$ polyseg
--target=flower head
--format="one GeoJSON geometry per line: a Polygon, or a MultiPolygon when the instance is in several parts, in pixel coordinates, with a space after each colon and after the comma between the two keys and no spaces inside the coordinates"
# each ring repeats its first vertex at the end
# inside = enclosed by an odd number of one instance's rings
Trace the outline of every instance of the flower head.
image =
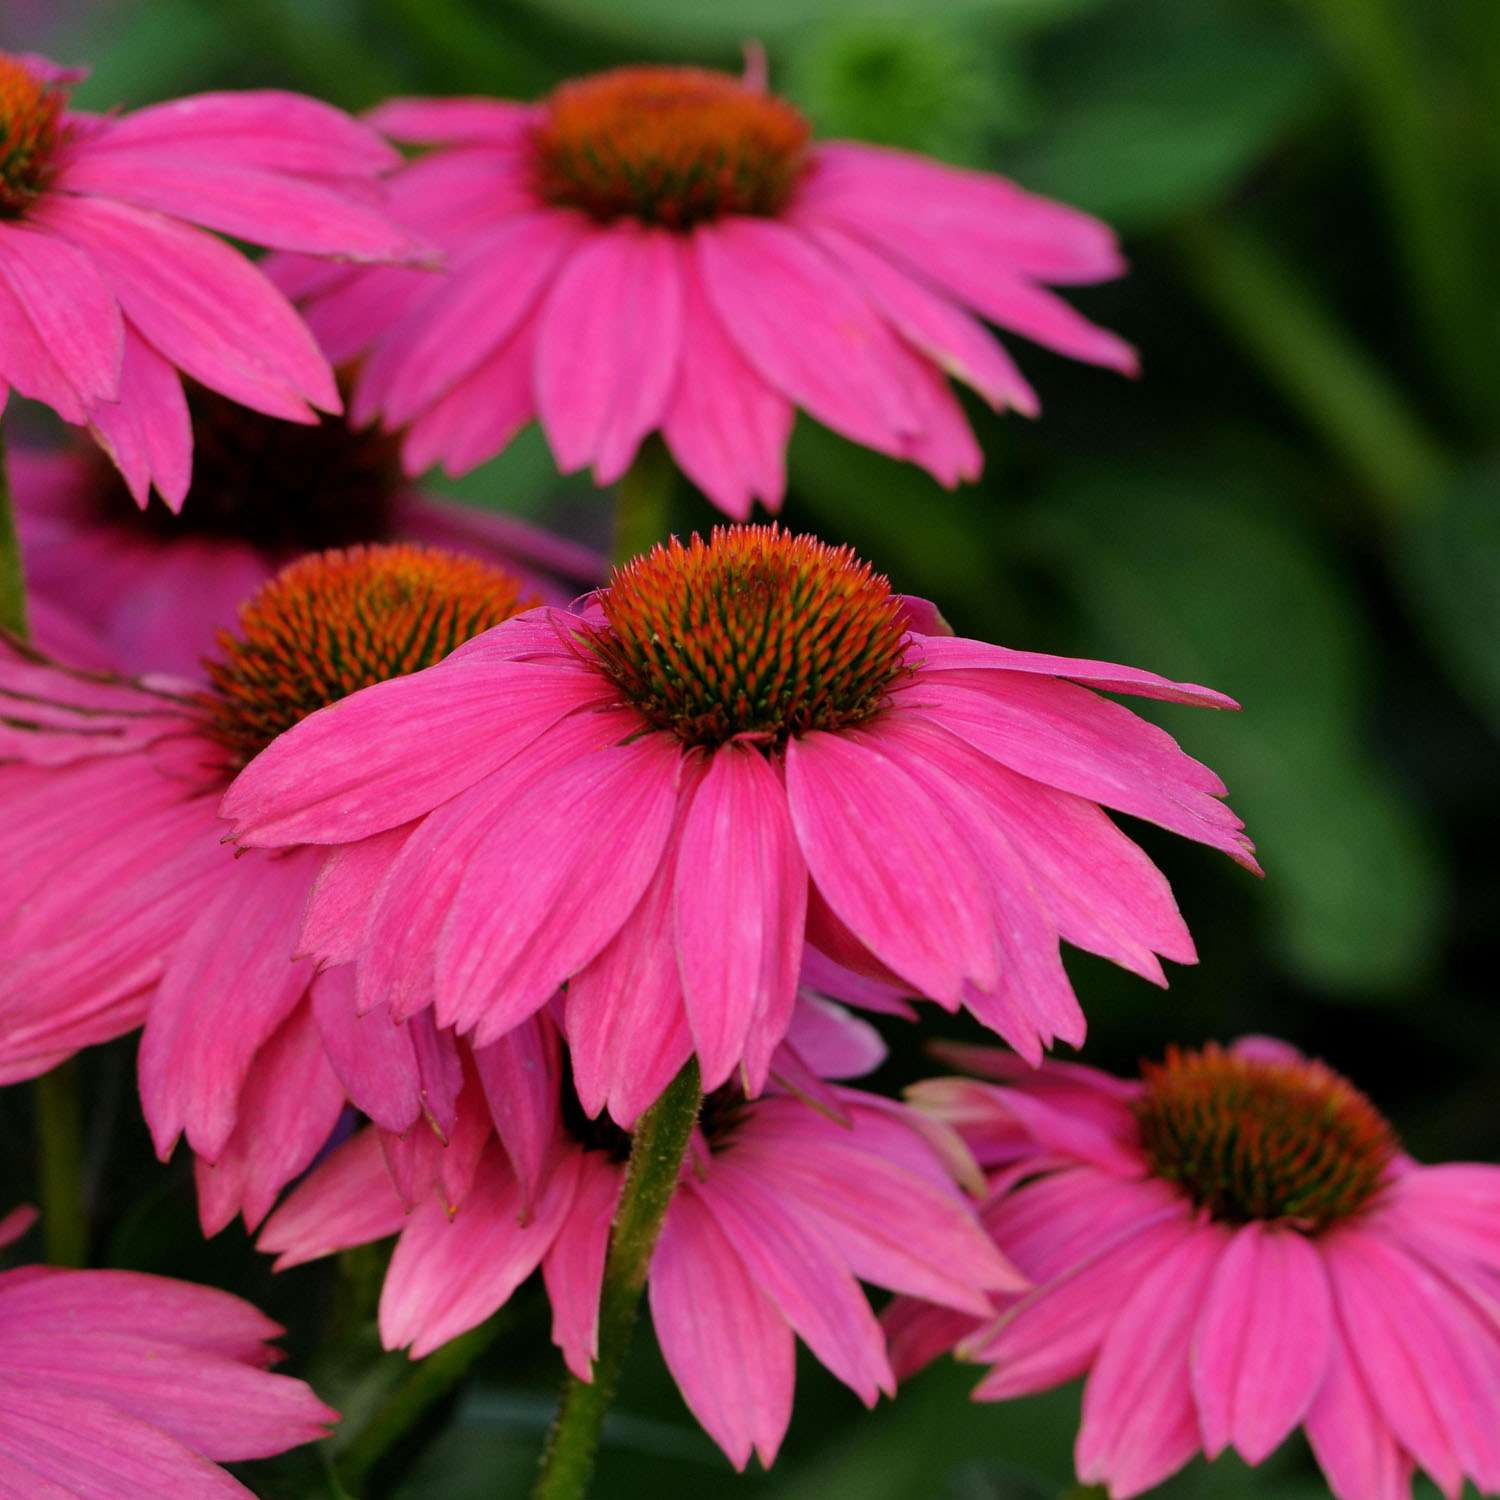
{"type": "Polygon", "coordinates": [[[355,960],[361,1006],[389,1003],[399,1018],[425,1010],[484,1045],[522,1022],[564,985],[577,1086],[591,1115],[605,1102],[626,1127],[695,1050],[710,1090],[741,1069],[755,1094],[788,1023],[805,948],[979,1017],[1034,1061],[1055,1037],[1080,1042],[1084,1024],[1058,955],[1059,936],[1164,983],[1157,954],[1191,962],[1192,945],[1161,875],[1101,812],[1101,802],[1207,843],[1254,867],[1240,823],[1219,799],[1224,786],[1158,729],[1078,684],[1223,706],[1220,694],[1109,664],[1035,656],[942,635],[933,607],[899,597],[847,552],[770,528],[723,528],[706,542],[672,543],[627,566],[577,615],[549,609],[514,618],[457,650],[440,668],[351,696],[279,737],[239,775],[222,808],[247,846],[323,843],[337,847],[308,916],[308,950],[355,960]]]}
{"type": "Polygon", "coordinates": [[[1300,1423],[1338,1500],[1386,1500],[1409,1493],[1414,1468],[1424,1469],[1449,1496],[1468,1478],[1486,1493],[1500,1487],[1500,1334],[1493,1317],[1493,1291],[1500,1268],[1500,1168],[1471,1164],[1424,1167],[1402,1153],[1391,1127],[1352,1083],[1283,1043],[1251,1037],[1227,1049],[1174,1050],[1135,1081],[1050,1063],[1031,1074],[987,1049],[952,1049],[954,1060],[995,1080],[935,1079],[912,1090],[912,1101],[958,1130],[992,1176],[985,1221],[998,1244],[1037,1285],[988,1323],[902,1300],[886,1314],[897,1371],[908,1371],[949,1347],[994,1367],[975,1392],[978,1399],[1007,1399],[1087,1374],[1076,1457],[1079,1476],[1121,1500],[1157,1485],[1200,1450],[1212,1458],[1232,1445],[1250,1464],[1262,1462],[1300,1423]]]}
{"type": "Polygon", "coordinates": [[[197,225],[277,249],[355,261],[411,261],[428,252],[369,203],[371,182],[397,159],[373,132],[326,104],[279,92],[205,94],[124,114],[97,116],[67,110],[68,85],[79,77],[38,57],[0,53],[0,403],[10,388],[53,407],[65,421],[89,427],[143,506],[152,486],[176,509],[190,484],[192,440],[179,371],[249,407],[301,423],[342,408],[329,366],[291,306],[256,267],[197,225]]]}
{"type": "Polygon", "coordinates": [[[391,100],[369,118],[393,138],[435,148],[392,177],[392,206],[401,221],[448,252],[450,274],[344,270],[282,257],[275,273],[286,291],[303,299],[312,325],[335,361],[369,353],[353,399],[356,415],[405,431],[402,454],[411,473],[438,461],[460,474],[498,451],[535,416],[565,472],[591,465],[600,484],[619,478],[646,434],[659,429],[679,466],[730,516],[747,517],[756,497],[775,510],[784,493],[784,453],[795,406],[863,445],[919,463],[948,486],[976,475],[983,459],[945,376],[966,382],[994,407],[1036,413],[1037,398],[1008,355],[974,315],[1077,358],[1128,371],[1136,364],[1129,346],[1076,314],[1045,285],[1098,282],[1124,269],[1109,230],[1092,218],[997,179],[882,147],[812,140],[805,119],[757,83],[693,67],[628,67],[567,82],[534,106],[485,99],[391,100]]]}
{"type": "MultiPolygon", "coordinates": [[[[225,1292],[150,1275],[121,1271],[77,1271],[30,1266],[0,1272],[0,1439],[5,1451],[5,1487],[12,1494],[90,1500],[136,1500],[149,1493],[189,1500],[251,1500],[250,1492],[216,1465],[221,1462],[267,1457],[324,1436],[336,1417],[302,1381],[266,1372],[280,1353],[267,1343],[283,1331],[249,1304],[225,1292]]],[[[0,1222],[0,1245],[18,1237],[35,1217],[33,1210],[16,1210],[0,1222]]]]}
{"type": "MultiPolygon", "coordinates": [[[[650,1269],[649,1300],[659,1345],[688,1406],[739,1469],[756,1453],[770,1465],[792,1414],[795,1335],[868,1405],[895,1387],[882,1336],[858,1280],[921,1294],[972,1317],[989,1311],[993,1293],[1019,1291],[1024,1283],[983,1234],[953,1173],[964,1152],[910,1109],[824,1079],[866,1071],[880,1056],[871,1029],[826,1002],[806,1001],[775,1068],[812,1091],[816,1104],[778,1089],[752,1102],[733,1084],[706,1099],[650,1269]]],[[[555,1021],[545,1011],[497,1043],[471,1050],[454,1134],[445,1148],[426,1130],[415,1143],[424,1169],[413,1177],[411,1147],[376,1130],[365,1130],[327,1157],[267,1221],[259,1241],[284,1267],[399,1232],[380,1300],[380,1329],[385,1346],[424,1355],[488,1318],[540,1266],[553,1311],[553,1337],[576,1376],[589,1381],[598,1347],[599,1298],[609,1231],[621,1191],[631,1138],[605,1117],[590,1120],[572,1090],[555,1021]]]]}
{"type": "Polygon", "coordinates": [[[280,729],[358,686],[437,663],[465,636],[530,603],[516,578],[491,564],[407,545],[338,550],[296,563],[265,585],[242,609],[239,632],[224,634],[204,687],[158,675],[136,680],[63,668],[13,644],[0,662],[0,787],[14,859],[0,876],[0,1079],[32,1077],[79,1049],[147,1024],[141,1051],[141,1097],[158,1149],[165,1157],[180,1133],[215,1174],[203,1213],[208,1227],[219,1228],[241,1208],[252,1222],[262,1217],[287,1179],[304,1169],[332,1129],[346,1099],[337,1061],[359,1047],[350,972],[320,972],[299,957],[298,931],[322,855],[296,850],[237,859],[226,846],[216,803],[241,762],[280,729]]]}
{"type": "Polygon", "coordinates": [[[99,654],[80,664],[198,677],[221,629],[234,626],[240,601],[293,560],[309,552],[410,540],[499,562],[525,579],[528,591],[562,604],[603,577],[604,562],[595,552],[507,515],[450,503],[423,493],[402,476],[392,440],[333,417],[311,426],[262,415],[194,384],[188,390],[196,456],[193,482],[180,515],[154,504],[143,510],[134,504],[115,470],[92,450],[58,453],[16,445],[10,459],[37,641],[52,654],[79,662],[82,630],[98,637],[99,654]]]}

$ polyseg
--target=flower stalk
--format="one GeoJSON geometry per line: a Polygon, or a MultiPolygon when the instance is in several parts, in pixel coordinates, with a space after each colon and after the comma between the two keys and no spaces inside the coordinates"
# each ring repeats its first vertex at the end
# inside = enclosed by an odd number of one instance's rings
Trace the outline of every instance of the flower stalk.
{"type": "Polygon", "coordinates": [[[591,1383],[570,1374],[565,1381],[559,1409],[544,1451],[533,1500],[579,1500],[586,1495],[592,1477],[602,1425],[618,1383],[648,1275],[651,1259],[677,1183],[703,1099],[697,1058],[691,1059],[643,1117],[635,1132],[620,1203],[612,1227],[600,1299],[598,1350],[591,1383]]]}
{"type": "Polygon", "coordinates": [[[663,442],[654,434],[646,439],[619,484],[617,492],[616,523],[612,560],[619,564],[647,551],[654,544],[665,539],[670,529],[671,502],[675,479],[675,466],[663,442]]]}

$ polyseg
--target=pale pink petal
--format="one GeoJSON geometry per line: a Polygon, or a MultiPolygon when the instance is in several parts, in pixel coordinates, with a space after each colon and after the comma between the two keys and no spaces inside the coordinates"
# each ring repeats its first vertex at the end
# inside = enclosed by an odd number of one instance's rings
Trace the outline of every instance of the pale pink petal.
{"type": "Polygon", "coordinates": [[[907,341],[940,366],[946,373],[973,387],[996,409],[1012,407],[1031,417],[1041,410],[1034,391],[1001,345],[974,319],[844,231],[830,226],[810,230],[816,242],[854,275],[865,293],[907,341]]]}
{"type": "MultiPolygon", "coordinates": [[[[800,994],[787,1031],[786,1042],[818,1077],[829,1079],[860,1077],[879,1067],[889,1052],[877,1028],[844,1008],[804,989],[800,994]]],[[[803,964],[803,983],[807,981],[807,965],[803,964]]]]}
{"type": "Polygon", "coordinates": [[[84,406],[119,399],[124,340],[123,322],[113,294],[91,258],[60,239],[18,223],[0,220],[0,279],[24,309],[38,338],[84,406]]]}
{"type": "Polygon", "coordinates": [[[140,1085],[143,1105],[158,1153],[165,1158],[180,1131],[185,1133],[194,1150],[212,1161],[224,1148],[235,1125],[239,1094],[256,1053],[299,1001],[314,975],[310,964],[292,962],[296,933],[317,866],[317,855],[301,851],[289,855],[241,860],[178,943],[157,992],[140,1051],[140,1085]]]}
{"type": "MultiPolygon", "coordinates": [[[[153,484],[171,510],[179,511],[187,493],[191,478],[192,430],[186,401],[176,369],[126,322],[119,402],[97,404],[89,409],[89,428],[119,469],[137,505],[146,506],[153,484]]],[[[194,643],[192,662],[185,664],[169,656],[140,654],[132,659],[151,662],[159,670],[196,669],[201,649],[194,643]]],[[[171,596],[174,607],[170,618],[180,632],[179,594],[163,578],[161,591],[171,596]]],[[[150,623],[133,622],[137,635],[150,637],[150,623]]],[[[221,590],[226,582],[221,572],[214,581],[221,590]]],[[[156,618],[168,614],[164,608],[156,618]]]]}
{"type": "Polygon", "coordinates": [[[753,747],[731,743],[717,749],[693,795],[678,844],[675,884],[676,940],[685,1001],[706,1091],[721,1086],[743,1059],[752,1096],[763,1088],[772,1052],[785,1033],[795,1000],[806,911],[807,874],[787,810],[786,791],[765,757],[753,747]]]}
{"type": "Polygon", "coordinates": [[[275,1269],[280,1270],[395,1234],[407,1223],[407,1211],[389,1177],[376,1128],[364,1130],[331,1153],[294,1189],[263,1227],[257,1241],[259,1250],[276,1255],[275,1269]]]}
{"type": "Polygon", "coordinates": [[[817,1358],[871,1407],[881,1392],[894,1395],[894,1381],[880,1328],[861,1289],[832,1244],[757,1180],[754,1174],[737,1167],[733,1151],[715,1160],[703,1181],[693,1189],[759,1288],[769,1296],[817,1358]]]}
{"type": "Polygon", "coordinates": [[[597,1358],[599,1301],[610,1230],[623,1182],[624,1167],[599,1151],[581,1152],[577,1189],[568,1216],[542,1261],[542,1271],[552,1312],[552,1340],[563,1352],[568,1369],[581,1380],[591,1382],[593,1361],[597,1358]]]}
{"type": "Polygon", "coordinates": [[[679,250],[683,294],[682,363],[675,390],[662,422],[662,434],[678,466],[716,505],[736,519],[747,519],[756,498],[774,512],[780,508],[785,486],[785,451],[794,419],[793,405],[750,367],[727,335],[704,290],[701,273],[689,246],[679,250]]]}
{"type": "Polygon", "coordinates": [[[1083,1483],[1106,1483],[1114,1500],[1125,1500],[1155,1486],[1183,1465],[1199,1449],[1200,1441],[1189,1376],[1191,1336],[1211,1277],[1230,1235],[1223,1225],[1202,1225],[1156,1258],[1135,1281],[1109,1326],[1084,1389],[1082,1420],[1075,1451],[1076,1469],[1083,1483]]]}
{"type": "Polygon", "coordinates": [[[563,1061],[557,1028],[544,1012],[531,1018],[489,1045],[474,1049],[473,1059],[494,1126],[521,1189],[522,1212],[529,1215],[554,1164],[561,1141],[561,1090],[563,1061]]]}
{"type": "Polygon", "coordinates": [[[1296,1230],[1252,1222],[1236,1231],[1213,1276],[1196,1331],[1192,1359],[1192,1381],[1206,1456],[1213,1458],[1232,1444],[1249,1464],[1259,1464],[1284,1441],[1303,1418],[1322,1381],[1328,1364],[1333,1304],[1319,1251],[1296,1230]]]}
{"type": "Polygon", "coordinates": [[[472,858],[444,926],[437,954],[437,1015],[440,1023],[475,1032],[476,1046],[492,1040],[546,1002],[564,980],[603,950],[644,893],[661,855],[672,822],[682,746],[671,736],[657,731],[627,744],[596,751],[553,772],[491,821],[489,837],[472,858]]]}
{"type": "Polygon", "coordinates": [[[902,436],[916,429],[919,419],[905,381],[900,348],[884,322],[840,271],[802,233],[766,219],[731,218],[693,231],[698,264],[710,302],[743,358],[775,389],[837,432],[882,452],[900,454],[902,436]]]}
{"type": "Polygon", "coordinates": [[[810,873],[824,899],[866,949],[921,992],[952,1008],[959,1004],[966,979],[983,989],[992,989],[999,976],[995,937],[982,874],[963,836],[939,801],[862,737],[815,731],[789,741],[786,758],[788,799],[794,828],[810,873]]]}
{"type": "Polygon", "coordinates": [[[599,698],[599,678],[578,673],[539,671],[523,664],[470,669],[455,661],[367,687],[309,716],[276,739],[241,772],[224,796],[220,814],[234,824],[235,837],[244,844],[349,843],[406,823],[471,786],[528,745],[565,714],[599,698]]]}
{"type": "Polygon", "coordinates": [[[653,1257],[649,1286],[651,1315],[661,1352],[691,1412],[740,1471],[754,1451],[767,1468],[775,1458],[791,1416],[795,1369],[793,1332],[769,1298],[757,1286],[690,1184],[684,1184],[675,1195],[653,1257]]]}
{"type": "Polygon", "coordinates": [[[541,317],[536,354],[536,399],[540,417],[560,469],[566,473],[592,464],[597,483],[611,483],[625,472],[642,438],[660,424],[678,377],[683,321],[682,279],[672,236],[665,230],[644,227],[627,218],[596,232],[573,254],[556,278],[541,317]]]}
{"type": "Polygon", "coordinates": [[[308,1006],[303,1004],[288,1017],[257,1053],[239,1094],[236,1127],[216,1161],[194,1160],[203,1232],[212,1236],[242,1212],[247,1229],[253,1231],[270,1210],[283,1187],[308,1167],[330,1136],[344,1107],[344,1093],[325,1053],[321,1035],[308,1006]]]}
{"type": "Polygon", "coordinates": [[[411,1347],[412,1358],[419,1358],[485,1320],[508,1300],[513,1291],[538,1266],[557,1235],[572,1202],[578,1176],[578,1156],[563,1156],[529,1218],[522,1222],[520,1187],[502,1150],[494,1144],[480,1161],[473,1189],[451,1218],[440,1203],[428,1202],[414,1212],[396,1245],[384,1282],[379,1317],[381,1336],[386,1348],[411,1347]]]}
{"type": "Polygon", "coordinates": [[[804,948],[801,981],[803,987],[849,1005],[910,1020],[916,1018],[916,1013],[905,997],[910,991],[898,985],[886,983],[847,969],[810,945],[804,948]]]}
{"type": "Polygon", "coordinates": [[[257,410],[298,422],[314,420],[307,403],[333,413],[342,407],[328,364],[291,306],[254,265],[214,236],[154,213],[109,200],[56,196],[42,200],[32,211],[38,221],[85,251],[106,276],[126,316],[163,357],[207,386],[257,410]]]}
{"type": "Polygon", "coordinates": [[[61,192],[102,196],[203,226],[230,236],[279,249],[363,261],[411,260],[423,253],[423,244],[378,210],[314,182],[204,155],[180,145],[154,145],[78,153],[66,162],[54,186],[61,192]]]}

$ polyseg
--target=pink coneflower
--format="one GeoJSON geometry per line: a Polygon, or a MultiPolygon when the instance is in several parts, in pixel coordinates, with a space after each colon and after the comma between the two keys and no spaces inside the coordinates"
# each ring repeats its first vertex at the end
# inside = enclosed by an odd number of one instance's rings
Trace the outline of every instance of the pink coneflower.
{"type": "Polygon", "coordinates": [[[1136,1082],[1050,1062],[1033,1074],[998,1053],[956,1048],[956,1060],[1003,1081],[937,1080],[914,1089],[913,1100],[960,1131],[993,1176],[986,1221],[998,1244],[1038,1286],[988,1325],[905,1304],[888,1314],[897,1369],[907,1371],[958,1341],[963,1356],[994,1365],[975,1398],[1017,1397],[1087,1374],[1076,1460],[1079,1476],[1121,1500],[1155,1486],[1201,1450],[1211,1458],[1230,1447],[1255,1465],[1301,1425],[1339,1500],[1390,1500],[1409,1495],[1414,1467],[1424,1469],[1451,1498],[1469,1477],[1486,1494],[1500,1490],[1500,1168],[1469,1163],[1424,1167],[1403,1154],[1390,1126],[1346,1079],[1282,1043],[1255,1037],[1232,1047],[1170,1052],[1136,1082]]]}
{"type": "Polygon", "coordinates": [[[188,491],[193,441],[178,372],[257,410],[302,423],[342,408],[330,368],[294,309],[258,269],[224,242],[194,225],[272,248],[358,261],[410,261],[422,247],[371,204],[371,183],[398,159],[374,132],[324,103],[276,91],[204,94],[120,115],[96,116],[66,109],[67,85],[82,76],[37,57],[0,53],[0,407],[9,388],[51,406],[66,422],[89,426],[143,506],[153,484],[174,509],[188,491]]]}
{"type": "MultiPolygon", "coordinates": [[[[283,1331],[249,1304],[225,1292],[156,1276],[119,1271],[77,1271],[28,1266],[0,1273],[0,1491],[8,1496],[84,1500],[252,1500],[251,1493],[216,1465],[221,1462],[267,1457],[322,1437],[336,1417],[303,1382],[266,1371],[281,1355],[267,1343],[283,1331]]],[[[27,1208],[0,1220],[0,1245],[19,1237],[36,1215],[27,1208]]]]}
{"type": "Polygon", "coordinates": [[[362,1007],[388,1002],[399,1020],[435,1003],[436,1021],[487,1043],[517,1025],[567,982],[567,1028],[586,1110],[615,1106],[617,1090],[663,1089],[683,1059],[652,1050],[661,1035],[691,1036],[707,1089],[720,1087],[742,1063],[753,1094],[787,1025],[806,941],[846,966],[973,1012],[1033,1061],[1055,1037],[1079,1043],[1085,1025],[1058,954],[1060,936],[1164,984],[1158,955],[1193,962],[1194,948],[1162,875],[1101,811],[1100,803],[1152,821],[1255,865],[1220,781],[1156,727],[1080,685],[1226,707],[1222,695],[1121,666],[1023,653],[943,634],[933,606],[898,597],[848,551],[771,528],[742,527],[658,548],[620,569],[580,616],[547,609],[521,616],[465,646],[439,668],[350,697],[279,738],[237,778],[222,807],[243,845],[333,844],[341,847],[321,881],[305,940],[312,952],[355,960],[362,1007]]]}
{"type": "MultiPolygon", "coordinates": [[[[1025,1284],[985,1236],[952,1173],[965,1157],[907,1108],[845,1086],[815,1081],[816,1102],[775,1091],[751,1102],[732,1086],[707,1097],[650,1267],[649,1304],[662,1353],[690,1409],[738,1469],[755,1453],[769,1466],[792,1414],[795,1335],[868,1405],[895,1387],[882,1332],[858,1284],[860,1280],[922,1296],[976,1317],[990,1310],[990,1293],[1019,1291],[1025,1284]]],[[[417,1197],[393,1170],[391,1146],[375,1130],[360,1133],[324,1160],[267,1223],[259,1241],[285,1267],[399,1232],[380,1300],[382,1341],[420,1357],[487,1319],[540,1266],[552,1307],[554,1338],[576,1376],[588,1382],[598,1350],[599,1301],[609,1229],[620,1195],[631,1138],[606,1119],[588,1120],[569,1084],[555,1025],[545,1011],[497,1044],[473,1052],[475,1083],[465,1089],[459,1113],[479,1113],[480,1124],[457,1129],[459,1161],[417,1197]]],[[[805,1014],[775,1068],[807,1078],[863,1072],[876,1060],[868,1027],[825,1005],[805,1014]]]]}
{"type": "Polygon", "coordinates": [[[240,602],[294,557],[326,548],[410,540],[483,557],[511,568],[545,601],[562,605],[604,577],[604,560],[590,550],[503,514],[447,503],[416,488],[401,475],[393,440],[333,417],[311,427],[265,416],[196,386],[189,388],[195,452],[194,480],[179,517],[159,507],[136,508],[112,468],[87,450],[71,454],[13,447],[11,470],[38,644],[68,660],[71,642],[48,635],[56,623],[81,625],[101,638],[105,664],[127,672],[162,672],[198,678],[219,629],[233,626],[240,602]]]}
{"type": "Polygon", "coordinates": [[[1110,279],[1124,269],[1111,232],[1096,220],[999,178],[852,141],[812,144],[806,120],[756,83],[692,67],[631,67],[568,82],[537,105],[482,99],[391,100],[369,118],[394,139],[438,147],[395,175],[391,211],[446,252],[451,272],[442,280],[403,272],[359,273],[286,261],[277,279],[307,302],[309,321],[336,361],[370,350],[354,401],[355,415],[406,430],[403,454],[412,473],[439,461],[458,474],[499,451],[524,424],[538,416],[562,470],[591,466],[601,485],[621,476],[644,436],[658,428],[679,465],[723,511],[743,519],[757,497],[774,510],[783,498],[785,446],[796,406],[855,441],[920,464],[948,486],[978,474],[983,458],[945,376],[960,378],[993,406],[1035,414],[1038,400],[1007,354],[973,314],[1072,357],[1133,372],[1134,352],[1044,288],[1110,279]]]}
{"type": "Polygon", "coordinates": [[[218,1227],[240,1207],[255,1220],[324,1142],[344,1102],[335,1043],[326,1042],[324,1027],[343,1029],[342,976],[297,961],[297,935],[322,852],[297,851],[235,859],[215,807],[236,769],[285,727],[340,694],[440,660],[451,648],[527,603],[515,578],[485,563],[408,545],[329,552],[290,566],[243,607],[237,635],[223,634],[205,688],[159,676],[140,680],[68,671],[12,645],[0,664],[0,796],[5,806],[6,856],[0,876],[0,1082],[33,1076],[82,1047],[124,1034],[152,1014],[141,1057],[143,1103],[163,1155],[182,1130],[199,1156],[217,1167],[217,1191],[204,1213],[218,1227]]]}

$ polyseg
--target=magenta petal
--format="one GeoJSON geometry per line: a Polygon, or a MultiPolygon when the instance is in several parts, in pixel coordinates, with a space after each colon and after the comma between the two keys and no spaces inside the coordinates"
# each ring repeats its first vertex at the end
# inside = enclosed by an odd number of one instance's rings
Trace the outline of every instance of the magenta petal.
{"type": "Polygon", "coordinates": [[[1326,1371],[1333,1305],[1319,1252],[1298,1231],[1250,1222],[1237,1231],[1220,1260],[1204,1303],[1194,1342],[1192,1377],[1206,1455],[1212,1459],[1231,1443],[1249,1464],[1259,1464],[1282,1443],[1306,1413],[1326,1371]]]}
{"type": "Polygon", "coordinates": [[[1202,1225],[1154,1261],[1137,1280],[1116,1283],[1121,1300],[1084,1389],[1082,1422],[1074,1454],[1078,1475],[1084,1483],[1106,1483],[1112,1496],[1122,1500],[1151,1488],[1181,1467],[1201,1446],[1189,1378],[1190,1341],[1207,1286],[1230,1233],[1223,1225],[1202,1225]]]}
{"type": "Polygon", "coordinates": [[[380,1331],[386,1348],[411,1347],[412,1358],[420,1358],[483,1321],[507,1301],[517,1286],[539,1265],[556,1236],[572,1203],[578,1176],[578,1154],[562,1156],[531,1216],[522,1221],[520,1187],[502,1150],[492,1145],[480,1162],[472,1190],[450,1219],[442,1204],[430,1200],[415,1211],[399,1239],[386,1275],[380,1303],[380,1331]]]}
{"type": "Polygon", "coordinates": [[[507,144],[520,141],[538,120],[537,107],[485,97],[398,97],[385,100],[364,116],[371,126],[395,140],[421,144],[468,143],[507,144]]]}
{"type": "MultiPolygon", "coordinates": [[[[118,402],[97,404],[89,410],[89,428],[119,469],[137,505],[146,506],[153,483],[170,509],[178,512],[186,496],[191,477],[192,430],[186,401],[177,371],[127,322],[118,402]]],[[[148,659],[159,663],[172,660],[158,655],[148,659]]],[[[173,627],[180,630],[179,616],[174,612],[173,627]]]]}
{"type": "Polygon", "coordinates": [[[545,1012],[522,1023],[490,1045],[473,1050],[473,1060],[496,1131],[521,1188],[523,1212],[528,1213],[539,1196],[560,1144],[562,1061],[560,1041],[555,1024],[545,1012]]]}
{"type": "Polygon", "coordinates": [[[795,1369],[793,1332],[770,1299],[759,1288],[690,1184],[685,1183],[675,1195],[653,1257],[648,1291],[652,1318],[661,1352],[690,1410],[735,1466],[742,1471],[754,1451],[768,1468],[775,1458],[791,1416],[795,1369]]]}
{"type": "Polygon", "coordinates": [[[715,504],[735,519],[747,519],[757,497],[771,511],[779,510],[785,485],[784,455],[795,415],[791,403],[748,365],[726,333],[707,296],[690,245],[679,250],[684,299],[682,368],[662,424],[662,434],[680,468],[715,504]]]}
{"type": "Polygon", "coordinates": [[[26,227],[23,223],[0,222],[0,278],[25,310],[37,336],[84,405],[119,399],[124,333],[120,311],[107,283],[89,257],[58,238],[26,227]]]}
{"type": "Polygon", "coordinates": [[[812,879],[836,915],[872,954],[923,993],[953,1008],[962,998],[964,980],[990,990],[998,980],[998,961],[985,880],[963,836],[938,800],[858,733],[838,736],[817,730],[788,742],[787,791],[793,824],[812,879]]]}
{"type": "Polygon", "coordinates": [[[576,1193],[566,1219],[543,1260],[542,1271],[553,1314],[552,1340],[563,1352],[568,1369],[582,1381],[592,1381],[592,1364],[598,1353],[599,1300],[610,1231],[623,1183],[624,1168],[601,1152],[581,1152],[576,1193]]]}
{"type": "Polygon", "coordinates": [[[537,409],[560,468],[565,474],[592,463],[597,483],[611,483],[623,474],[643,437],[660,423],[678,376],[682,334],[682,281],[672,236],[665,230],[643,227],[628,218],[594,233],[561,270],[549,294],[538,333],[536,380],[537,409]]]}
{"type": "Polygon", "coordinates": [[[414,1036],[408,1026],[395,1024],[385,1006],[361,1016],[356,1012],[353,967],[347,964],[319,973],[311,988],[311,1009],[328,1063],[353,1104],[381,1128],[401,1134],[415,1125],[423,1113],[423,1089],[414,1036]]]}
{"type": "Polygon", "coordinates": [[[706,1091],[721,1086],[744,1058],[751,1095],[763,1088],[771,1055],[790,1022],[796,992],[806,914],[807,874],[787,809],[786,791],[766,758],[751,746],[729,743],[712,754],[706,774],[693,793],[678,845],[675,884],[676,940],[685,1001],[706,1091]]]}
{"type": "Polygon", "coordinates": [[[327,1156],[292,1192],[264,1225],[257,1242],[259,1250],[277,1255],[275,1269],[282,1269],[395,1234],[406,1222],[407,1212],[388,1175],[377,1129],[366,1129],[327,1156]]]}
{"type": "Polygon", "coordinates": [[[672,736],[657,731],[626,745],[612,746],[571,762],[539,782],[491,823],[489,836],[471,860],[446,921],[437,954],[437,1018],[463,1032],[474,1028],[476,1046],[492,1040],[543,1004],[563,981],[602,950],[640,899],[661,856],[672,820],[682,748],[672,736]]]}
{"type": "Polygon", "coordinates": [[[900,454],[902,436],[917,429],[919,420],[905,382],[901,350],[887,326],[844,275],[802,233],[767,219],[729,218],[710,226],[699,226],[692,234],[699,266],[710,303],[742,356],[770,385],[834,430],[885,453],[900,454]]]}
{"type": "Polygon", "coordinates": [[[358,955],[379,887],[417,824],[405,824],[364,839],[336,846],[323,864],[312,889],[299,940],[298,956],[312,956],[322,965],[349,963],[358,955]]]}
{"type": "Polygon", "coordinates": [[[772,1300],[817,1358],[871,1407],[881,1393],[894,1394],[894,1381],[880,1328],[859,1285],[836,1250],[817,1230],[791,1211],[782,1198],[736,1164],[733,1152],[714,1162],[706,1178],[694,1191],[757,1284],[772,1300]]]}

